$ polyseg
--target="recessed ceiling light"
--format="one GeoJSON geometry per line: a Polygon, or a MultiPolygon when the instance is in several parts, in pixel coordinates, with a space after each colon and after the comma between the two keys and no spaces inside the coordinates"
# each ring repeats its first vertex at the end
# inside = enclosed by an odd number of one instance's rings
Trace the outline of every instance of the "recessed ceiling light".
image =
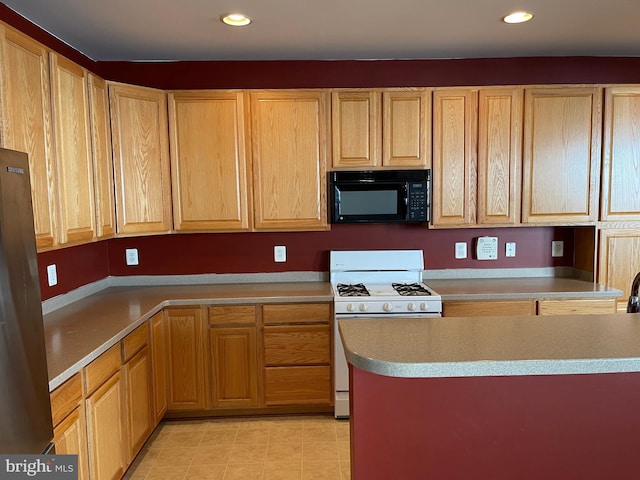
{"type": "Polygon", "coordinates": [[[505,16],[502,20],[506,23],[512,24],[519,23],[527,22],[533,18],[533,14],[529,12],[523,11],[517,11],[519,12],[514,12],[505,16]]]}
{"type": "Polygon", "coordinates": [[[235,13],[230,14],[221,16],[221,21],[226,24],[232,26],[245,26],[251,23],[251,19],[243,14],[235,13]]]}

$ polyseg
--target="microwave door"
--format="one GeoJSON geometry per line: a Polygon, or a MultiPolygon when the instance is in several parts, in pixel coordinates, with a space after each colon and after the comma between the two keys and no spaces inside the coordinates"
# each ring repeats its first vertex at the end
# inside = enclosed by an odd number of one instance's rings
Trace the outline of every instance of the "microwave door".
{"type": "Polygon", "coordinates": [[[334,185],[333,223],[379,223],[404,221],[406,217],[406,194],[404,184],[384,184],[378,183],[374,185],[368,184],[355,183],[334,185]]]}

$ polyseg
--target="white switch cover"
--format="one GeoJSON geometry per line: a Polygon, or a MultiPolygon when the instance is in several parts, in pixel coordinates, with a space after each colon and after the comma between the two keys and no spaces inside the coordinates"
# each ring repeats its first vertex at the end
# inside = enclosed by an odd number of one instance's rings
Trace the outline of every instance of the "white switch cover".
{"type": "Polygon", "coordinates": [[[563,255],[563,241],[552,241],[552,257],[562,257],[563,255]]]}
{"type": "Polygon", "coordinates": [[[274,261],[277,262],[286,262],[286,246],[274,246],[274,261]]]}
{"type": "Polygon", "coordinates": [[[465,242],[456,242],[455,245],[455,258],[458,259],[463,259],[467,258],[467,243],[465,242]]]}
{"type": "Polygon", "coordinates": [[[58,282],[57,277],[57,271],[56,266],[57,265],[53,264],[47,266],[47,272],[48,284],[49,286],[53,286],[57,285],[58,282]]]}
{"type": "Polygon", "coordinates": [[[515,257],[516,255],[516,243],[514,242],[507,242],[505,246],[505,256],[508,257],[515,257]]]}
{"type": "Polygon", "coordinates": [[[132,248],[128,249],[126,249],[126,265],[139,265],[138,249],[132,248]]]}
{"type": "Polygon", "coordinates": [[[497,260],[498,244],[498,237],[486,237],[478,237],[476,244],[476,258],[479,260],[497,260]]]}

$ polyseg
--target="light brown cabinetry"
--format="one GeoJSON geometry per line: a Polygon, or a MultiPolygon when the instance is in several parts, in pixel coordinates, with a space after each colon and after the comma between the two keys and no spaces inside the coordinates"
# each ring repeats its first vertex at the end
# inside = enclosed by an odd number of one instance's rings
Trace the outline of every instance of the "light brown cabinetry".
{"type": "Polygon", "coordinates": [[[167,410],[167,394],[166,390],[167,386],[166,375],[165,334],[164,316],[160,311],[149,320],[151,358],[153,381],[153,411],[154,425],[157,425],[163,417],[167,410]]]}
{"type": "Polygon", "coordinates": [[[332,93],[332,124],[333,168],[371,168],[382,167],[401,168],[405,167],[426,168],[430,167],[431,115],[431,90],[424,88],[409,88],[405,89],[363,90],[337,90],[332,93]]]}
{"type": "Polygon", "coordinates": [[[542,87],[525,89],[524,143],[523,148],[523,192],[522,223],[569,223],[590,222],[597,221],[601,146],[602,90],[598,87],[542,87]]]}
{"type": "Polygon", "coordinates": [[[117,229],[119,235],[131,235],[157,233],[169,233],[172,227],[169,144],[166,95],[164,91],[115,83],[108,85],[113,149],[117,229]]]}
{"type": "Polygon", "coordinates": [[[579,314],[583,315],[588,314],[605,314],[616,313],[616,301],[613,297],[606,299],[550,299],[538,300],[537,305],[537,311],[538,315],[564,315],[579,314]]]}
{"type": "Polygon", "coordinates": [[[124,392],[121,375],[120,345],[117,344],[88,365],[83,371],[89,455],[90,479],[95,480],[115,480],[121,477],[126,467],[126,454],[127,436],[124,409],[124,392]]]}
{"type": "Polygon", "coordinates": [[[148,346],[149,330],[149,324],[145,323],[122,340],[122,353],[126,406],[126,418],[128,441],[127,464],[131,462],[149,436],[155,426],[153,413],[152,392],[151,359],[148,346]]]}
{"type": "Polygon", "coordinates": [[[434,226],[450,227],[481,225],[514,225],[520,222],[522,115],[523,89],[518,87],[508,88],[455,88],[434,90],[433,191],[432,222],[434,226]]]}
{"type": "Polygon", "coordinates": [[[610,87],[605,89],[605,102],[602,177],[601,204],[600,219],[604,221],[640,221],[640,85],[610,87]]]}
{"type": "Polygon", "coordinates": [[[98,239],[113,237],[116,231],[112,149],[109,116],[109,107],[106,81],[92,74],[88,74],[88,83],[90,111],[91,141],[94,177],[96,230],[95,234],[98,239]]]}
{"type": "Polygon", "coordinates": [[[165,329],[166,341],[165,345],[167,376],[167,412],[195,410],[204,410],[207,406],[207,386],[205,370],[205,326],[201,308],[167,308],[165,312],[165,329]]]}
{"type": "Polygon", "coordinates": [[[468,301],[464,300],[455,300],[443,302],[443,317],[464,316],[503,316],[526,315],[536,315],[536,304],[534,299],[522,299],[520,300],[472,300],[468,301]]]}
{"type": "Polygon", "coordinates": [[[52,142],[48,51],[45,47],[13,29],[0,25],[0,102],[2,147],[27,152],[29,159],[30,175],[34,215],[34,222],[37,246],[39,250],[54,246],[56,227],[56,170],[52,142]]]}
{"type": "Polygon", "coordinates": [[[216,408],[249,408],[258,406],[258,376],[256,310],[256,305],[244,305],[240,306],[219,306],[209,307],[209,327],[211,378],[211,407],[216,408]]]}
{"type": "Polygon", "coordinates": [[[58,242],[62,244],[88,242],[95,237],[94,175],[91,148],[87,71],[64,57],[51,52],[50,57],[53,131],[54,131],[54,147],[57,171],[58,242]]]}
{"type": "Polygon", "coordinates": [[[254,225],[256,230],[327,230],[326,168],[329,145],[329,92],[317,90],[302,90],[290,91],[250,91],[251,142],[253,169],[254,225]]]}
{"type": "Polygon", "coordinates": [[[331,305],[327,303],[311,304],[270,304],[262,306],[264,329],[263,339],[264,345],[264,400],[266,406],[315,404],[316,405],[332,405],[331,340],[331,305]]]}
{"type": "Polygon", "coordinates": [[[250,226],[248,172],[250,172],[246,147],[244,93],[238,90],[222,91],[178,91],[169,93],[169,120],[171,144],[171,164],[174,229],[180,231],[248,230],[250,226]]]}
{"type": "Polygon", "coordinates": [[[51,393],[51,405],[54,428],[54,440],[56,454],[71,454],[78,455],[78,480],[88,480],[87,436],[86,431],[85,410],[82,395],[82,387],[81,374],[77,373],[51,393]]]}
{"type": "Polygon", "coordinates": [[[640,269],[640,230],[637,226],[633,228],[601,228],[599,235],[599,242],[598,269],[597,282],[623,291],[623,296],[618,298],[617,308],[620,313],[625,311],[633,279],[640,269]]]}

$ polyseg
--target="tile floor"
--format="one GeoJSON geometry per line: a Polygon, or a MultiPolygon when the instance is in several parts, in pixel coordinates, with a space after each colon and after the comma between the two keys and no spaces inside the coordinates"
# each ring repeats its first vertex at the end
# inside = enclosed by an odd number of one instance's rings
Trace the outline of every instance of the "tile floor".
{"type": "Polygon", "coordinates": [[[344,480],[350,478],[349,422],[344,420],[336,420],[330,416],[287,416],[250,418],[165,421],[158,426],[124,477],[127,480],[332,480],[344,480]]]}

